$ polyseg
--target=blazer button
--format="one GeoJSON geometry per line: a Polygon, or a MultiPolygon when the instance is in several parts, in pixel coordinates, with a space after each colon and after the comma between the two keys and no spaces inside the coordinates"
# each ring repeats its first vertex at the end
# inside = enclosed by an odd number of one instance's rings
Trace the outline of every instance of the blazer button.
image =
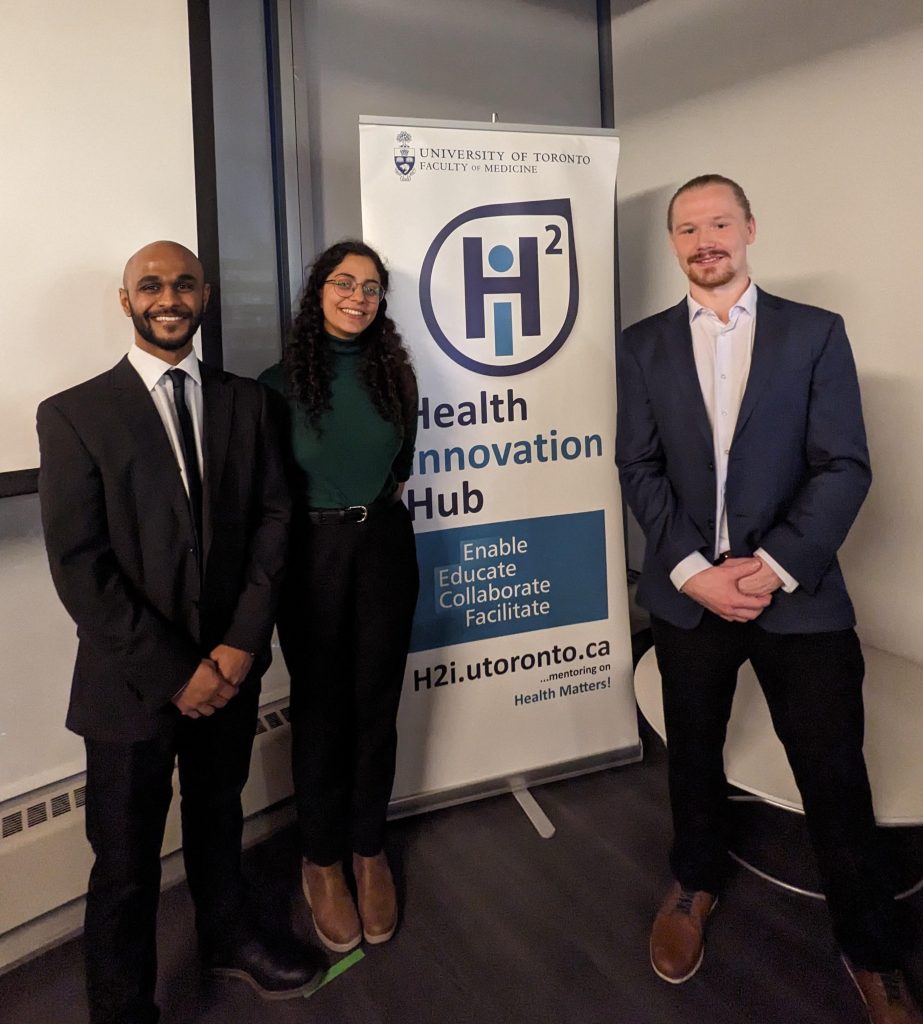
{"type": "Polygon", "coordinates": [[[714,519],[710,518],[707,521],[707,525],[710,529],[714,529],[715,523],[714,519]]]}
{"type": "Polygon", "coordinates": [[[714,463],[710,461],[710,462],[707,463],[707,467],[709,471],[713,471],[715,467],[714,468],[714,463]]]}

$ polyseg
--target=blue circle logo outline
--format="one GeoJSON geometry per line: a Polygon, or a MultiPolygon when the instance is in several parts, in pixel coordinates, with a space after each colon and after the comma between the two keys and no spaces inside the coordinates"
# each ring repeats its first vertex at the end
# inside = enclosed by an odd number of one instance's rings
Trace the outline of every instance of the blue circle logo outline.
{"type": "Polygon", "coordinates": [[[471,371],[489,376],[511,376],[528,372],[552,358],[568,339],[576,319],[579,300],[579,285],[572,215],[569,198],[504,204],[488,204],[473,208],[458,215],[446,224],[436,236],[428,249],[421,268],[419,283],[419,298],[423,317],[429,332],[440,348],[451,360],[471,371]],[[519,363],[500,365],[480,362],[462,353],[445,334],[436,319],[430,299],[434,264],[444,242],[462,224],[485,217],[541,214],[561,216],[566,221],[569,233],[568,264],[571,285],[567,311],[559,333],[541,352],[519,363]]]}

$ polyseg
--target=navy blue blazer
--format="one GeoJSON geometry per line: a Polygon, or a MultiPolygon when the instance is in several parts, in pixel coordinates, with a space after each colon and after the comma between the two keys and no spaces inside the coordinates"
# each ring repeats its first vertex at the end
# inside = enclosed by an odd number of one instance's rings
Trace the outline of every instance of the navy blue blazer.
{"type": "MultiPolygon", "coordinates": [[[[836,556],[869,489],[871,474],[856,371],[842,317],[828,311],[775,297],[759,290],[751,367],[730,451],[726,492],[731,555],[748,556],[761,546],[800,583],[794,594],[778,591],[756,622],[769,632],[815,632],[850,628],[856,620],[836,556]]],[[[716,537],[716,483],[712,434],[695,366],[686,299],[626,329],[618,347],[618,424],[616,455],[623,495],[645,533],[647,545],[637,601],[652,613],[682,628],[695,628],[704,612],[702,606],[677,591],[668,576],[674,566],[695,550],[712,560],[716,537]]]]}

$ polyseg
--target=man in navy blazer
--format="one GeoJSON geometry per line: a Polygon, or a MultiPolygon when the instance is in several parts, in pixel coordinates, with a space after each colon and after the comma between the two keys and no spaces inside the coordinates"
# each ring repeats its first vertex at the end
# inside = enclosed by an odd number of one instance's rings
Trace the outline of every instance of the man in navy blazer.
{"type": "Polygon", "coordinates": [[[318,982],[321,959],[285,937],[267,936],[249,920],[241,871],[242,791],[247,775],[286,549],[290,501],[262,386],[198,363],[192,345],[209,293],[200,262],[188,249],[173,242],[156,242],[137,252],[125,267],[120,304],[134,325],[134,345],[115,367],[41,403],[37,415],[41,457],[39,488],[46,545],[55,587],[77,626],[79,640],[67,725],[84,738],[87,756],[86,831],[95,855],[87,897],[85,947],[90,1024],[151,1024],[159,1018],[154,1000],[161,845],[171,796],[174,764],[178,762],[184,859],[195,908],[199,949],[210,975],[242,978],[267,999],[301,995],[318,982]]]}
{"type": "Polygon", "coordinates": [[[652,967],[666,982],[681,983],[698,971],[704,952],[704,928],[728,870],[723,747],[739,666],[749,658],[756,672],[800,790],[837,940],[874,1022],[920,1021],[900,974],[893,899],[880,864],[870,790],[863,755],[863,663],[853,610],[836,556],[870,487],[871,476],[855,366],[840,315],[768,295],[750,281],[746,253],[757,232],[749,203],[740,185],[720,175],[704,175],[681,186],[669,204],[668,227],[672,249],[689,282],[689,294],[678,305],[627,328],[619,345],[617,461],[623,493],[647,538],[638,602],[649,610],[663,687],[674,833],[670,862],[675,881],[655,920],[650,945],[652,967]]]}

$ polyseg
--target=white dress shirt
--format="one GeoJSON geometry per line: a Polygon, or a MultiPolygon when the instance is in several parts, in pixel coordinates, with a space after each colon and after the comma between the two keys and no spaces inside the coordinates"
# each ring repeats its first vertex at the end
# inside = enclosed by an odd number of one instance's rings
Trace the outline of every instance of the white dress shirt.
{"type": "MultiPolygon", "coordinates": [[[[731,445],[750,369],[756,323],[757,289],[752,281],[730,310],[727,324],[722,322],[715,312],[696,301],[691,295],[687,296],[694,360],[713,438],[716,497],[715,522],[717,526],[713,558],[731,549],[725,493],[731,445]]],[[[679,591],[692,576],[714,564],[699,552],[692,552],[674,567],[670,575],[671,580],[679,591]]],[[[799,584],[761,547],[753,553],[771,567],[783,582],[783,590],[791,593],[799,584]]]]}
{"type": "MultiPolygon", "coordinates": [[[[128,359],[151,394],[156,409],[164,426],[170,444],[176,458],[184,486],[188,496],[189,490],[181,440],[180,427],[173,397],[173,385],[168,373],[174,366],[133,344],[128,354],[128,359]]],[[[185,398],[191,413],[200,478],[204,480],[204,471],[202,442],[203,404],[200,367],[195,351],[191,351],[176,367],[185,371],[185,398]]]]}

